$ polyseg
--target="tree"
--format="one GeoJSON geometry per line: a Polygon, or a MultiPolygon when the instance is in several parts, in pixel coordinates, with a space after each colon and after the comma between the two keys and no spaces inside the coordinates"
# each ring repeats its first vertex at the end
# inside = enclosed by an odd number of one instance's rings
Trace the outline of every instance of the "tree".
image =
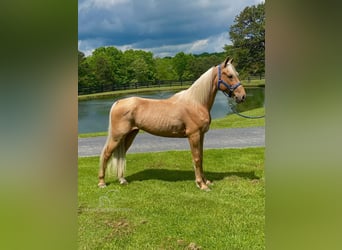
{"type": "Polygon", "coordinates": [[[265,69],[265,3],[262,3],[255,6],[246,7],[239,15],[235,17],[234,24],[230,28],[229,34],[230,38],[233,43],[233,46],[227,45],[225,47],[226,52],[234,57],[238,63],[240,70],[249,74],[259,74],[264,73],[265,69]]]}
{"type": "Polygon", "coordinates": [[[175,71],[178,77],[178,80],[182,81],[185,80],[191,79],[194,77],[193,73],[190,68],[191,68],[191,66],[194,62],[194,56],[190,54],[186,54],[183,52],[179,52],[173,57],[172,62],[173,68],[175,71]]]}
{"type": "Polygon", "coordinates": [[[156,78],[159,80],[173,80],[177,78],[177,75],[173,68],[172,62],[172,58],[170,57],[166,57],[164,58],[157,58],[155,59],[156,71],[156,78]]]}
{"type": "Polygon", "coordinates": [[[131,78],[131,82],[136,83],[144,83],[148,82],[149,78],[148,80],[149,71],[147,63],[145,62],[143,58],[138,57],[132,62],[130,66],[132,74],[131,78]]]}
{"type": "Polygon", "coordinates": [[[94,81],[93,80],[93,75],[88,62],[89,60],[82,51],[78,51],[78,90],[79,94],[84,94],[93,92],[92,91],[92,85],[94,81]]]}
{"type": "Polygon", "coordinates": [[[218,53],[212,53],[210,54],[206,52],[199,55],[195,55],[195,62],[192,67],[194,78],[195,79],[199,78],[203,73],[207,71],[210,67],[215,66],[219,64],[224,61],[225,57],[226,57],[226,53],[222,52],[218,53]]]}
{"type": "Polygon", "coordinates": [[[94,76],[95,85],[101,92],[106,91],[114,90],[121,81],[120,63],[121,63],[122,52],[114,47],[98,47],[92,54],[89,58],[89,65],[94,76]]]}
{"type": "Polygon", "coordinates": [[[129,49],[131,50],[126,50],[123,54],[122,62],[123,80],[124,83],[136,83],[138,82],[143,83],[150,82],[155,80],[155,63],[153,59],[153,52],[148,52],[141,50],[137,50],[129,49]]]}

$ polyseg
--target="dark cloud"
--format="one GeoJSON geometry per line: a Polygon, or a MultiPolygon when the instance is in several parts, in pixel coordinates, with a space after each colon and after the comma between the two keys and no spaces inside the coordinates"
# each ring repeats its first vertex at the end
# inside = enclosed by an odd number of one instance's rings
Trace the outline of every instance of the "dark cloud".
{"type": "Polygon", "coordinates": [[[211,47],[210,44],[203,46],[203,51],[213,52],[207,50],[222,51],[222,45],[229,43],[228,34],[228,28],[232,24],[235,17],[247,6],[257,4],[260,0],[239,1],[225,0],[163,0],[80,0],[79,5],[79,50],[91,50],[99,46],[107,46],[111,45],[119,47],[126,47],[144,49],[163,52],[161,48],[165,49],[164,53],[167,53],[167,49],[175,48],[182,45],[188,48],[193,44],[202,40],[209,40],[213,37],[222,37],[222,34],[227,34],[227,40],[218,48],[211,47]]]}

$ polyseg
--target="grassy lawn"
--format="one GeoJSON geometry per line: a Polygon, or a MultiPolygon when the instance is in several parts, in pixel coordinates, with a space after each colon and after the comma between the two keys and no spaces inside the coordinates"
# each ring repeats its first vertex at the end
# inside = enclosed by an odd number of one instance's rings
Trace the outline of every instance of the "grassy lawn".
{"type": "MultiPolygon", "coordinates": [[[[232,114],[225,117],[217,119],[213,119],[210,126],[210,129],[232,128],[254,127],[265,126],[265,118],[255,119],[247,119],[239,116],[235,114],[232,114]]],[[[263,107],[247,111],[240,113],[242,114],[250,116],[261,116],[265,114],[265,108],[263,107]]]]}
{"type": "Polygon", "coordinates": [[[264,154],[264,147],[257,148],[204,150],[204,165],[206,176],[213,181],[212,191],[208,192],[199,190],[195,184],[190,151],[174,151],[155,153],[127,154],[127,166],[126,177],[129,182],[128,186],[120,186],[113,177],[108,179],[108,186],[104,189],[97,188],[98,157],[79,158],[78,197],[79,202],[78,215],[78,223],[79,227],[78,236],[79,249],[264,249],[265,205],[264,154]]]}

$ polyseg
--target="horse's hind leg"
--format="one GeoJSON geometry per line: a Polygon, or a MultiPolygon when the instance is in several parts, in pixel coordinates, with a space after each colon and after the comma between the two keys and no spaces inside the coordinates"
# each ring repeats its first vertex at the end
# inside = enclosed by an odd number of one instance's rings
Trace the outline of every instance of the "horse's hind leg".
{"type": "Polygon", "coordinates": [[[114,151],[120,142],[120,140],[115,141],[111,136],[109,133],[107,141],[101,153],[100,158],[100,167],[98,177],[99,177],[99,181],[98,186],[100,187],[104,187],[106,186],[105,181],[105,175],[108,162],[110,159],[114,151]]]}
{"type": "MultiPolygon", "coordinates": [[[[125,150],[124,154],[126,154],[126,153],[133,142],[133,141],[138,133],[139,131],[139,129],[136,129],[130,132],[130,133],[126,135],[124,142],[125,150]]],[[[128,183],[126,179],[124,177],[124,172],[122,171],[118,173],[118,177],[120,185],[121,184],[126,184],[128,183]]]]}
{"type": "Polygon", "coordinates": [[[139,131],[139,129],[134,129],[136,130],[132,130],[129,134],[127,134],[125,141],[125,151],[127,152],[132,143],[139,131]]]}

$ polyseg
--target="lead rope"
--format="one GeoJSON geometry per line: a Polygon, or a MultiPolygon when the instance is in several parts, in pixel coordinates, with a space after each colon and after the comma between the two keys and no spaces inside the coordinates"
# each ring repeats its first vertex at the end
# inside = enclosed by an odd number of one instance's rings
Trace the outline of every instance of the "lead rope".
{"type": "Polygon", "coordinates": [[[234,103],[236,104],[236,102],[234,102],[233,98],[229,98],[228,100],[228,104],[233,112],[234,113],[239,116],[245,118],[251,119],[255,119],[264,118],[265,116],[266,115],[258,116],[252,116],[244,115],[238,112],[235,107],[237,105],[234,105],[234,103]]]}

